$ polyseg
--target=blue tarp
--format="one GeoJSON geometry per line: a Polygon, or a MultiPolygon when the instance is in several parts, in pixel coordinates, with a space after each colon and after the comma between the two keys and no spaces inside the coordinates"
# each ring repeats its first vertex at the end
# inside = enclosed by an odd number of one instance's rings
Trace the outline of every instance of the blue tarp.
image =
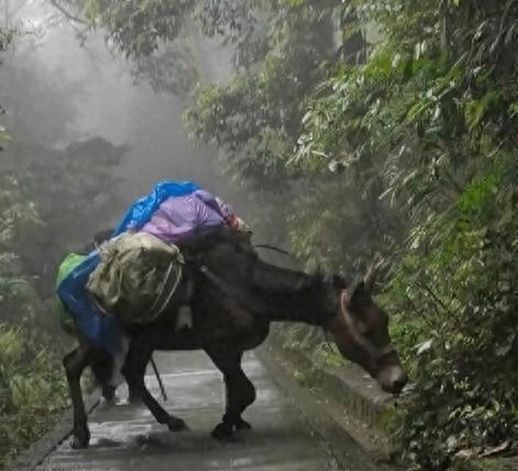
{"type": "Polygon", "coordinates": [[[190,181],[178,182],[170,180],[157,183],[152,192],[146,196],[136,200],[126,213],[122,220],[114,232],[114,236],[118,235],[124,232],[129,228],[139,230],[143,225],[149,221],[162,202],[171,197],[178,196],[185,196],[192,193],[197,190],[202,189],[195,183],[190,181]]]}
{"type": "Polygon", "coordinates": [[[91,273],[96,267],[100,260],[99,251],[94,251],[82,262],[67,275],[60,284],[57,290],[58,295],[68,311],[73,317],[77,327],[88,339],[94,346],[105,349],[111,353],[117,352],[120,347],[120,337],[121,331],[117,320],[113,317],[107,315],[100,310],[92,301],[88,295],[85,288],[88,279],[91,273]]]}

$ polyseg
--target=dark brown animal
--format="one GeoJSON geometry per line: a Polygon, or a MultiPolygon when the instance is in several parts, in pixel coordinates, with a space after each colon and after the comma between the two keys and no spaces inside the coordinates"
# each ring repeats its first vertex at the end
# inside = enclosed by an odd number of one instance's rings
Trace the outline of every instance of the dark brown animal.
{"type": "MultiPolygon", "coordinates": [[[[187,428],[182,419],[169,415],[150,394],[144,383],[144,371],[153,350],[188,350],[203,349],[223,374],[226,387],[226,410],[221,421],[212,432],[213,437],[222,440],[234,440],[234,429],[251,428],[242,418],[242,413],[256,399],[255,388],[241,368],[242,352],[257,347],[267,338],[270,322],[301,322],[321,327],[330,333],[343,356],[360,365],[388,392],[399,393],[408,380],[388,333],[388,316],[371,298],[371,280],[365,280],[354,287],[348,286],[339,276],[327,279],[276,267],[261,261],[248,245],[224,237],[211,240],[191,253],[199,254],[190,261],[186,274],[172,304],[155,323],[144,326],[125,326],[131,344],[123,369],[123,374],[134,393],[138,394],[157,420],[174,431],[187,428]],[[189,303],[192,314],[192,328],[175,329],[179,304],[189,303]]],[[[71,392],[74,411],[74,447],[88,447],[90,435],[80,387],[80,378],[84,368],[92,362],[97,352],[84,340],[80,340],[80,346],[64,358],[64,364],[71,392]]]]}

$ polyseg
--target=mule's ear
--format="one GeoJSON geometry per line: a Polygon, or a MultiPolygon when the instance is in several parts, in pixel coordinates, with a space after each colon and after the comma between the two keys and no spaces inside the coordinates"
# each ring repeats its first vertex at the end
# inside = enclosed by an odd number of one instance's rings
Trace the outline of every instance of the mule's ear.
{"type": "Polygon", "coordinates": [[[364,282],[365,288],[368,293],[372,293],[376,281],[377,273],[377,267],[373,266],[368,270],[368,271],[364,279],[364,282]]]}
{"type": "Polygon", "coordinates": [[[369,299],[370,294],[366,287],[365,282],[362,280],[356,285],[352,291],[352,295],[350,301],[350,306],[359,306],[363,302],[369,299]]]}
{"type": "Polygon", "coordinates": [[[348,287],[348,283],[346,279],[343,275],[339,273],[340,274],[334,274],[330,279],[330,280],[334,286],[339,287],[344,289],[348,287]]]}
{"type": "Polygon", "coordinates": [[[379,255],[375,257],[373,262],[370,266],[364,279],[366,289],[368,293],[372,293],[374,289],[376,281],[378,277],[379,272],[384,266],[386,267],[385,260],[379,255]]]}
{"type": "Polygon", "coordinates": [[[366,290],[364,281],[359,281],[346,288],[342,292],[342,301],[345,307],[350,309],[359,306],[361,302],[369,296],[366,290]]]}

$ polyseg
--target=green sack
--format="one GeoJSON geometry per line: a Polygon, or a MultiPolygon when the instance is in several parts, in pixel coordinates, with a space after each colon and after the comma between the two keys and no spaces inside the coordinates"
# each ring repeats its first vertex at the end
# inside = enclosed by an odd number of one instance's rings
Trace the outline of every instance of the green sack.
{"type": "MultiPolygon", "coordinates": [[[[56,281],[56,290],[63,280],[68,276],[70,272],[82,262],[87,256],[74,253],[68,254],[59,266],[56,281]]],[[[66,333],[73,334],[75,331],[75,325],[72,318],[59,298],[56,301],[56,310],[58,314],[61,327],[66,333]]]]}
{"type": "Polygon", "coordinates": [[[149,323],[161,314],[170,301],[181,280],[183,259],[178,248],[174,245],[169,245],[152,235],[142,232],[137,233],[125,233],[103,244],[100,249],[101,262],[91,274],[87,283],[86,287],[103,310],[109,315],[114,315],[124,324],[149,323]]]}

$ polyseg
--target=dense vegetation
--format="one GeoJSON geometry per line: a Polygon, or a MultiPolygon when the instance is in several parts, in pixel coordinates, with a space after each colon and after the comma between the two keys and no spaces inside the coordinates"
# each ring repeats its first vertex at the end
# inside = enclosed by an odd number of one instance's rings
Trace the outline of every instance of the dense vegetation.
{"type": "MultiPolygon", "coordinates": [[[[84,227],[71,223],[79,212],[92,227],[92,235],[97,228],[92,222],[109,218],[112,196],[105,189],[113,186],[110,169],[118,163],[125,149],[111,145],[102,139],[90,139],[77,142],[57,151],[55,144],[70,115],[70,110],[64,105],[61,110],[55,103],[62,103],[53,83],[49,83],[29,70],[3,70],[6,83],[10,80],[19,86],[7,96],[3,92],[0,107],[0,259],[0,469],[12,457],[29,445],[51,427],[68,404],[68,396],[61,361],[61,354],[72,342],[60,332],[54,306],[53,288],[57,264],[67,249],[77,249],[89,241],[85,239],[84,227]],[[48,119],[49,108],[53,110],[53,120],[48,119]],[[83,201],[89,201],[88,207],[83,207],[83,201]],[[95,157],[96,166],[90,165],[95,157]]],[[[23,31],[0,31],[0,48],[3,52],[13,42],[19,41],[23,31]]]]}
{"type": "MultiPolygon", "coordinates": [[[[192,105],[185,118],[194,139],[217,144],[225,170],[255,198],[255,226],[259,234],[284,240],[307,268],[361,274],[375,258],[384,266],[379,295],[393,316],[392,331],[416,383],[393,427],[405,459],[413,469],[447,469],[455,453],[474,455],[501,443],[518,439],[517,314],[517,168],[518,89],[517,85],[518,5],[517,0],[227,0],[217,1],[189,0],[52,0],[72,19],[83,14],[85,20],[105,28],[108,44],[132,61],[141,75],[166,91],[192,92],[192,105]],[[201,80],[195,90],[191,86],[196,76],[188,52],[193,34],[222,38],[235,52],[232,81],[220,85],[201,80]],[[152,64],[165,55],[173,60],[152,64]]],[[[13,246],[19,224],[38,225],[51,219],[52,211],[45,212],[44,186],[33,185],[30,194],[10,174],[2,184],[3,219],[1,248],[10,271],[2,276],[0,303],[12,302],[21,311],[19,274],[34,269],[19,254],[27,249],[13,246]]],[[[53,230],[63,229],[64,220],[56,221],[53,230]]]]}
{"type": "MultiPolygon", "coordinates": [[[[0,204],[1,223],[0,228],[0,308],[2,312],[2,322],[0,326],[0,468],[4,465],[6,460],[20,450],[27,446],[49,426],[49,420],[58,409],[64,406],[64,384],[59,376],[59,365],[54,357],[44,348],[38,333],[28,328],[29,323],[36,319],[35,310],[38,304],[38,299],[22,269],[18,254],[15,249],[17,237],[37,225],[39,220],[31,202],[24,199],[16,177],[6,167],[6,162],[2,160],[0,204]],[[47,401],[49,397],[55,398],[52,402],[47,401]]],[[[14,36],[13,32],[0,31],[0,51],[8,47],[14,36]]],[[[4,146],[11,138],[4,127],[0,127],[0,145],[4,146]]]]}
{"type": "Polygon", "coordinates": [[[194,93],[194,103],[185,118],[194,138],[218,144],[228,173],[261,198],[262,216],[257,219],[259,232],[275,234],[291,242],[291,248],[308,267],[361,273],[376,255],[385,266],[381,295],[389,311],[395,314],[393,333],[412,372],[415,387],[394,427],[406,459],[417,469],[445,469],[454,454],[463,451],[475,455],[487,447],[518,438],[516,351],[517,323],[516,255],[518,246],[516,214],[518,98],[517,82],[518,4],[515,0],[419,0],[250,0],[213,2],[165,0],[118,2],[89,0],[68,4],[84,7],[89,18],[105,27],[109,42],[132,60],[155,55],[164,45],[184,38],[193,28],[206,35],[223,37],[235,50],[235,74],[230,84],[203,83],[194,93]],[[284,204],[273,206],[268,196],[271,189],[284,204]]]}

